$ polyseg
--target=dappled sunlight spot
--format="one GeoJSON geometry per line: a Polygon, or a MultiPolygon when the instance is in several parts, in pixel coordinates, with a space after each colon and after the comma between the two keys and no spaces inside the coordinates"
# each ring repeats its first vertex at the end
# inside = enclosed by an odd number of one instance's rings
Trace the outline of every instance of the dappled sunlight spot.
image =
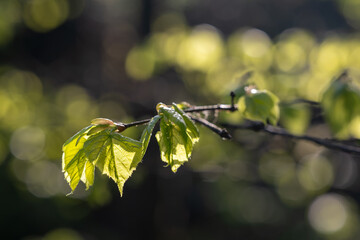
{"type": "Polygon", "coordinates": [[[295,44],[302,47],[302,48],[307,54],[312,48],[316,47],[316,41],[315,37],[312,33],[305,29],[297,28],[290,28],[281,33],[278,37],[278,42],[286,42],[295,44]]]}
{"type": "Polygon", "coordinates": [[[348,23],[354,27],[358,29],[360,28],[360,2],[357,0],[338,0],[340,11],[342,11],[342,12],[347,20],[348,23]]]}
{"type": "Polygon", "coordinates": [[[308,219],[312,227],[317,231],[324,234],[331,234],[339,231],[344,228],[349,218],[349,214],[347,204],[345,199],[339,195],[335,194],[325,194],[315,199],[310,206],[308,212],[308,219]]]}
{"type": "Polygon", "coordinates": [[[155,69],[155,65],[156,57],[154,52],[151,48],[144,46],[139,46],[141,47],[136,47],[130,50],[130,51],[127,56],[125,66],[127,74],[134,79],[139,80],[145,80],[150,78],[153,74],[155,69]]]}
{"type": "Polygon", "coordinates": [[[52,30],[56,28],[64,22],[67,18],[69,13],[69,8],[67,0],[29,0],[25,2],[24,11],[24,21],[27,26],[33,30],[37,32],[46,32],[52,30]]]}
{"type": "Polygon", "coordinates": [[[30,102],[36,102],[41,100],[43,95],[43,86],[41,81],[38,76],[31,72],[14,69],[10,69],[12,70],[7,71],[2,75],[0,77],[0,86],[6,89],[6,93],[12,98],[25,99],[30,102]]]}
{"type": "Polygon", "coordinates": [[[27,126],[28,127],[23,127],[16,130],[12,135],[10,141],[10,149],[12,154],[17,158],[23,160],[34,160],[42,156],[45,144],[45,135],[42,129],[37,127],[27,126]]]}
{"type": "Polygon", "coordinates": [[[90,97],[86,90],[86,89],[77,85],[66,85],[59,89],[56,94],[56,101],[57,105],[62,106],[66,106],[73,102],[75,100],[82,100],[89,101],[90,99],[90,97]]]}
{"type": "Polygon", "coordinates": [[[239,87],[240,84],[239,79],[244,73],[244,69],[240,67],[238,63],[232,59],[224,59],[208,71],[208,73],[206,77],[206,81],[207,91],[211,91],[213,95],[222,96],[227,95],[233,90],[239,87]]]}
{"type": "Polygon", "coordinates": [[[258,29],[249,29],[243,33],[241,41],[241,45],[245,54],[251,57],[255,57],[255,58],[264,56],[270,49],[272,44],[270,39],[266,33],[265,32],[258,29]]]}
{"type": "Polygon", "coordinates": [[[25,178],[25,182],[28,189],[32,194],[38,197],[45,198],[57,195],[58,194],[65,194],[69,192],[68,187],[65,182],[63,174],[59,166],[53,163],[46,161],[39,161],[34,163],[29,166],[26,172],[25,178]]]}
{"type": "Polygon", "coordinates": [[[339,39],[335,38],[329,38],[322,43],[318,48],[314,48],[310,55],[311,67],[313,72],[318,72],[325,73],[330,79],[335,76],[346,67],[349,53],[343,42],[339,39]]]}
{"type": "Polygon", "coordinates": [[[304,69],[307,63],[306,54],[301,46],[291,42],[287,42],[285,43],[281,42],[277,44],[276,43],[275,58],[275,63],[278,69],[284,72],[294,72],[299,71],[304,69]]]}
{"type": "Polygon", "coordinates": [[[81,127],[89,125],[91,119],[98,117],[98,106],[89,101],[85,100],[74,100],[66,106],[65,112],[67,117],[68,122],[67,123],[73,127],[81,128],[81,127]]]}
{"type": "Polygon", "coordinates": [[[208,25],[200,25],[195,27],[188,37],[188,38],[181,42],[179,48],[177,59],[179,65],[187,70],[196,70],[206,72],[218,63],[222,58],[224,56],[223,41],[217,29],[212,26],[208,25]]]}
{"type": "Polygon", "coordinates": [[[272,55],[272,44],[271,40],[266,33],[258,29],[249,29],[245,30],[241,30],[237,31],[231,35],[228,39],[227,45],[229,54],[229,56],[238,59],[239,64],[259,70],[264,71],[268,69],[271,65],[273,56],[272,55]]]}
{"type": "Polygon", "coordinates": [[[33,122],[35,117],[35,113],[33,109],[33,105],[32,107],[29,102],[30,100],[27,101],[26,99],[21,97],[22,98],[11,98],[10,106],[6,112],[5,116],[1,119],[1,123],[6,130],[13,131],[21,127],[29,125],[33,122]]]}
{"type": "Polygon", "coordinates": [[[322,94],[326,89],[331,81],[334,75],[331,75],[327,73],[323,73],[315,72],[313,74],[309,75],[309,77],[304,84],[304,91],[306,99],[316,101],[320,101],[322,94]]]}
{"type": "Polygon", "coordinates": [[[71,229],[65,228],[59,228],[49,232],[44,236],[43,236],[42,240],[81,240],[85,239],[76,231],[71,229]]]}
{"type": "Polygon", "coordinates": [[[166,33],[166,38],[164,38],[163,52],[166,59],[171,63],[176,63],[179,49],[179,43],[183,42],[187,37],[188,35],[187,31],[184,29],[174,29],[166,33]]]}
{"type": "Polygon", "coordinates": [[[324,156],[316,155],[315,156],[305,157],[305,159],[301,160],[301,166],[298,172],[298,178],[301,185],[305,189],[310,193],[316,193],[324,191],[332,185],[334,178],[334,171],[332,166],[330,162],[324,156]]]}

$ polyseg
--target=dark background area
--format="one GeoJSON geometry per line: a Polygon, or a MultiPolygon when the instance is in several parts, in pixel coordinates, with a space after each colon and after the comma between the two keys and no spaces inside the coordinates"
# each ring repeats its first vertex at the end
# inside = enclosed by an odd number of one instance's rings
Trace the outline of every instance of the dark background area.
{"type": "MultiPolygon", "coordinates": [[[[301,29],[309,33],[314,42],[312,54],[322,47],[322,43],[335,36],[337,46],[346,46],[350,52],[354,49],[346,40],[351,38],[355,43],[360,26],[360,20],[349,8],[355,11],[360,7],[357,1],[345,0],[231,0],[219,1],[211,0],[181,1],[138,0],[134,1],[112,0],[30,0],[26,1],[0,0],[0,200],[0,230],[2,239],[208,239],[359,239],[359,187],[357,158],[313,145],[246,131],[233,131],[234,141],[224,141],[201,126],[201,142],[196,146],[191,160],[173,174],[161,161],[157,144],[153,135],[147,154],[124,188],[124,196],[120,197],[116,184],[97,172],[94,186],[87,191],[82,184],[73,195],[66,196],[70,191],[61,171],[61,145],[73,134],[90,123],[91,119],[101,117],[126,122],[148,118],[155,114],[155,107],[158,102],[168,103],[186,101],[197,104],[229,103],[230,98],[206,80],[216,66],[209,68],[209,72],[189,68],[169,60],[156,62],[155,70],[144,79],[134,77],[126,67],[130,51],[138,46],[157,46],[151,39],[160,31],[159,26],[180,24],[186,33],[191,32],[202,24],[213,27],[221,39],[227,56],[233,53],[227,48],[228,38],[241,29],[255,29],[265,35],[274,50],[288,29],[301,29]],[[167,13],[177,17],[174,21],[154,23],[167,13]],[[325,178],[311,182],[314,174],[325,178]],[[313,165],[307,159],[317,159],[313,165]]],[[[309,58],[302,70],[278,70],[275,65],[259,72],[270,79],[269,86],[283,77],[296,79],[315,65],[309,58]]],[[[297,85],[290,81],[273,88],[294,97],[317,96],[317,81],[311,90],[293,90],[297,85]]],[[[328,136],[330,132],[321,125],[312,126],[310,133],[328,136]]],[[[142,133],[142,127],[127,130],[124,134],[136,138],[142,133]]],[[[334,77],[335,69],[320,77],[334,77]]],[[[225,75],[217,84],[227,86],[225,75]]],[[[147,55],[140,55],[140,59],[147,59],[147,55]]]]}

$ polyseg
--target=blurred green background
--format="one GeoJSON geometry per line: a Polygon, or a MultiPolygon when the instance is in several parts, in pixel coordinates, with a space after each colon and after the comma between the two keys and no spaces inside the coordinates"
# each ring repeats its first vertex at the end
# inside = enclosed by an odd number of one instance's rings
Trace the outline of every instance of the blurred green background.
{"type": "MultiPolygon", "coordinates": [[[[71,191],[61,172],[61,147],[66,140],[96,117],[104,117],[123,122],[145,119],[154,115],[156,104],[186,101],[198,105],[230,102],[229,92],[237,88],[245,76],[259,87],[272,91],[285,101],[301,98],[317,101],[329,82],[346,68],[359,86],[360,68],[360,2],[356,0],[228,0],[222,1],[208,0],[0,0],[0,239],[52,240],[105,239],[342,239],[360,239],[359,216],[360,194],[358,157],[328,150],[305,142],[295,141],[244,130],[232,131],[233,141],[225,141],[202,127],[200,142],[195,148],[191,161],[174,174],[161,162],[157,144],[153,137],[144,159],[125,186],[124,197],[120,198],[116,185],[97,172],[94,186],[87,192],[82,184],[73,195],[65,196],[71,191]]],[[[281,124],[296,134],[304,132],[323,137],[331,136],[327,126],[319,122],[310,123],[310,110],[305,106],[299,105],[288,114],[284,111],[281,124]]],[[[221,113],[222,121],[238,123],[242,120],[236,114],[221,113]]],[[[127,129],[123,134],[139,139],[142,127],[127,129]]],[[[354,125],[353,130],[360,137],[360,127],[354,125]]]]}

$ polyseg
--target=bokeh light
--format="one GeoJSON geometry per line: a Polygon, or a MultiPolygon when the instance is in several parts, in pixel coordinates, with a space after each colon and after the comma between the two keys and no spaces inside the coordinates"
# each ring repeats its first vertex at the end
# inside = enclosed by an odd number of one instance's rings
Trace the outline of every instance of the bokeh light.
{"type": "Polygon", "coordinates": [[[67,0],[30,0],[26,2],[24,8],[24,20],[26,25],[33,30],[39,32],[46,32],[55,29],[67,19],[69,12],[69,8],[67,0]]]}
{"type": "Polygon", "coordinates": [[[344,197],[340,195],[336,194],[324,194],[314,200],[311,204],[308,211],[308,217],[310,225],[317,231],[322,234],[332,237],[336,239],[346,239],[353,234],[357,227],[358,221],[356,217],[354,217],[354,213],[352,210],[351,203],[344,197]]]}

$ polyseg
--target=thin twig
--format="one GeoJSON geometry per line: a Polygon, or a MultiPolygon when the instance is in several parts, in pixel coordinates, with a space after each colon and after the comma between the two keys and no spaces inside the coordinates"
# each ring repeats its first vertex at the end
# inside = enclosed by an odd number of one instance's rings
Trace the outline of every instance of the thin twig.
{"type": "Polygon", "coordinates": [[[189,108],[185,109],[184,108],[184,112],[190,113],[191,112],[195,112],[212,111],[218,110],[229,111],[235,111],[238,109],[236,104],[233,106],[229,104],[216,104],[218,105],[214,105],[198,106],[193,106],[189,108]]]}
{"type": "Polygon", "coordinates": [[[146,119],[142,120],[136,121],[130,123],[124,124],[123,124],[125,128],[125,129],[130,127],[142,125],[147,123],[151,121],[151,119],[146,119]]]}
{"type": "Polygon", "coordinates": [[[217,134],[224,139],[231,139],[232,137],[228,132],[226,129],[221,128],[214,124],[210,122],[205,119],[201,118],[191,117],[191,119],[203,125],[208,128],[212,131],[217,134]]]}
{"type": "Polygon", "coordinates": [[[281,128],[268,125],[264,125],[263,123],[255,122],[250,122],[250,121],[242,125],[226,124],[220,124],[223,126],[228,128],[239,129],[247,129],[255,131],[260,131],[268,133],[272,135],[277,135],[289,138],[308,141],[323,146],[327,148],[341,151],[352,154],[360,155],[360,146],[348,145],[339,142],[332,139],[320,138],[315,137],[306,135],[294,135],[281,128]]]}

